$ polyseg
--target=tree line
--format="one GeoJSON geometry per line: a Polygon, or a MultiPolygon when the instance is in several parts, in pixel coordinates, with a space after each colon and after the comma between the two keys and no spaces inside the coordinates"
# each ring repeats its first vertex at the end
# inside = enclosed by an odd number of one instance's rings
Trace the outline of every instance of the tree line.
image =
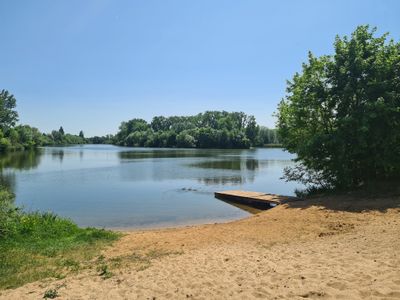
{"type": "Polygon", "coordinates": [[[260,127],[257,123],[254,116],[239,112],[213,111],[206,111],[206,112],[191,116],[173,116],[169,117],[159,116],[154,117],[150,123],[142,119],[133,119],[121,123],[118,133],[111,139],[114,144],[122,146],[157,147],[200,148],[248,148],[251,146],[260,146],[273,143],[278,144],[279,141],[276,130],[260,127]]]}
{"type": "Polygon", "coordinates": [[[29,149],[41,146],[52,146],[90,143],[95,144],[113,144],[123,146],[154,147],[203,148],[248,148],[252,146],[262,146],[268,144],[280,144],[277,130],[264,127],[257,124],[254,116],[242,112],[208,111],[192,116],[173,116],[169,117],[159,116],[154,117],[150,123],[142,119],[137,118],[122,122],[116,135],[97,136],[86,138],[82,130],[78,135],[65,133],[63,127],[46,134],[41,132],[36,128],[26,125],[16,125],[18,121],[18,114],[15,109],[16,105],[16,98],[6,90],[1,90],[0,95],[0,151],[29,149]]]}
{"type": "Polygon", "coordinates": [[[86,143],[86,138],[85,140],[82,130],[79,135],[76,135],[65,133],[62,127],[58,130],[53,130],[50,134],[41,133],[37,128],[26,125],[16,125],[18,121],[18,114],[16,110],[16,98],[6,90],[0,90],[0,152],[8,150],[21,150],[39,147],[40,146],[58,145],[81,144],[86,143]]]}

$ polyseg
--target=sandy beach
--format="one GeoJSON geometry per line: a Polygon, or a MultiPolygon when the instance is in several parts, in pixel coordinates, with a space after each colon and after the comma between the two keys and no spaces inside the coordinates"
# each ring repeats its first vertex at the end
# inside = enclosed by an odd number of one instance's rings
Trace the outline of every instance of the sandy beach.
{"type": "Polygon", "coordinates": [[[0,299],[41,299],[47,289],[57,289],[60,299],[305,299],[400,299],[400,196],[380,197],[355,197],[348,195],[323,198],[285,204],[242,220],[221,224],[212,224],[179,228],[127,232],[125,236],[111,247],[105,250],[101,259],[112,265],[110,278],[103,279],[96,268],[89,268],[61,279],[52,279],[28,284],[19,288],[0,292],[0,299]]]}

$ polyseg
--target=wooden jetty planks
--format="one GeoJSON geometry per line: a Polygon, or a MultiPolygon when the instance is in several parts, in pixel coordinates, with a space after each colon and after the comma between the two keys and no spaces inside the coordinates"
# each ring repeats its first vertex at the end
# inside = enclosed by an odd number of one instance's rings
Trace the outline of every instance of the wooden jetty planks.
{"type": "Polygon", "coordinates": [[[283,196],[274,194],[270,194],[259,192],[246,191],[236,190],[231,190],[229,191],[215,192],[215,197],[224,200],[228,200],[244,204],[256,206],[272,206],[286,203],[288,202],[301,200],[300,198],[288,196],[283,196]]]}

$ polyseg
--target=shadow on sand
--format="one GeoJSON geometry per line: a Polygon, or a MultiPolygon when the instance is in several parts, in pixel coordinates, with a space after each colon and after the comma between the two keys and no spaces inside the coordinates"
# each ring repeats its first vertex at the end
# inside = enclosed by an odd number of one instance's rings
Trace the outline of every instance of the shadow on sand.
{"type": "Polygon", "coordinates": [[[384,190],[379,192],[363,191],[350,192],[336,195],[331,195],[317,196],[305,199],[304,201],[291,202],[286,204],[287,208],[305,209],[312,206],[321,207],[321,209],[325,209],[334,211],[338,211],[359,213],[367,211],[385,212],[389,209],[398,209],[400,214],[400,188],[396,187],[389,190],[384,190]]]}

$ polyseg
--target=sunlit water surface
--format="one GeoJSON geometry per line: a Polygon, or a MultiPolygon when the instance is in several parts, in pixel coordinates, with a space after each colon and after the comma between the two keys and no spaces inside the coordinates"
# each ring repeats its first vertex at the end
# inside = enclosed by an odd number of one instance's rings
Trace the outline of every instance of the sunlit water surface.
{"type": "Polygon", "coordinates": [[[0,180],[16,193],[16,203],[29,210],[51,211],[71,219],[81,226],[91,226],[111,228],[132,228],[155,227],[216,222],[238,219],[250,215],[247,211],[214,198],[214,191],[239,189],[289,195],[293,195],[295,189],[302,186],[282,180],[283,168],[292,165],[293,156],[279,149],[221,150],[128,148],[106,145],[86,145],[66,147],[49,147],[30,152],[10,153],[0,157],[0,180]]]}

